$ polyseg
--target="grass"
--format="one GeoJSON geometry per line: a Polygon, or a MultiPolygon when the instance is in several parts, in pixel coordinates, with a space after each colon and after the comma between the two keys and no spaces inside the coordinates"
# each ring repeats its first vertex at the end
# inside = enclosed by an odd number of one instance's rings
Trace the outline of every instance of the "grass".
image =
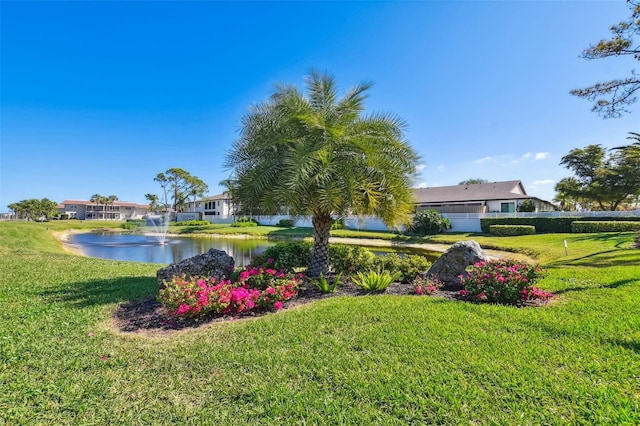
{"type": "Polygon", "coordinates": [[[253,319],[215,323],[190,330],[151,336],[122,333],[112,327],[111,317],[118,303],[154,294],[156,265],[85,258],[64,253],[50,233],[67,225],[53,223],[0,223],[0,424],[405,424],[640,424],[640,250],[629,249],[634,234],[541,235],[525,237],[440,236],[427,239],[431,242],[474,238],[484,245],[537,252],[550,273],[539,285],[558,294],[556,300],[544,308],[521,308],[461,303],[429,297],[377,296],[334,298],[253,319]],[[565,257],[563,239],[568,241],[569,255],[565,257]]]}

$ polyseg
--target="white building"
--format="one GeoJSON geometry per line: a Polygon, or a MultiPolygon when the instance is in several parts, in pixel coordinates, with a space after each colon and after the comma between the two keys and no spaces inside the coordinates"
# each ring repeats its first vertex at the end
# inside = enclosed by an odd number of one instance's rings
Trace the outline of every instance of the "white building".
{"type": "Polygon", "coordinates": [[[187,213],[178,213],[178,221],[194,219],[205,220],[212,222],[224,222],[233,220],[233,211],[230,197],[226,194],[220,194],[187,203],[187,213]],[[193,214],[196,213],[197,217],[193,214]]]}
{"type": "Polygon", "coordinates": [[[142,219],[148,212],[148,205],[139,204],[130,202],[118,201],[107,204],[100,204],[84,200],[65,200],[56,207],[61,216],[71,219],[88,220],[115,220],[142,219]]]}

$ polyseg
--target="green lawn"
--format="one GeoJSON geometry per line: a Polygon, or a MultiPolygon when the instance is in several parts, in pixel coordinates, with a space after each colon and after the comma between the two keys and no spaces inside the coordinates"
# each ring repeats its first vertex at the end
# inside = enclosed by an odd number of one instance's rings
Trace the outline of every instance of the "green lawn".
{"type": "Polygon", "coordinates": [[[0,223],[0,424],[327,424],[585,424],[640,424],[640,250],[630,249],[633,233],[545,235],[503,238],[463,235],[444,235],[424,240],[445,243],[472,238],[484,245],[537,254],[550,273],[539,285],[558,294],[555,301],[544,308],[521,308],[471,304],[418,296],[380,296],[334,298],[257,318],[209,324],[198,328],[150,336],[122,333],[112,327],[111,316],[119,303],[155,293],[155,265],[85,258],[64,253],[51,233],[70,226],[66,223],[0,223]],[[563,243],[566,238],[570,252],[566,256],[563,243]]]}

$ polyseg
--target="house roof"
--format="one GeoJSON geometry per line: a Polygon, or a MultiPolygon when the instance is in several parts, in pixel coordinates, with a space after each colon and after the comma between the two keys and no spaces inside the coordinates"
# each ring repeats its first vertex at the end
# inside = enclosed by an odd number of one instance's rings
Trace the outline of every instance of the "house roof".
{"type": "MultiPolygon", "coordinates": [[[[73,204],[80,205],[108,205],[106,204],[100,204],[85,200],[65,200],[56,207],[60,208],[64,208],[65,205],[73,204]]],[[[148,208],[149,206],[144,204],[140,204],[131,202],[121,201],[114,201],[111,205],[117,206],[128,207],[148,208]]]]}
{"type": "Polygon", "coordinates": [[[519,199],[536,198],[528,196],[521,181],[519,180],[508,181],[465,185],[459,185],[424,188],[418,188],[413,191],[418,204],[433,203],[460,202],[466,202],[509,199],[519,199]]]}

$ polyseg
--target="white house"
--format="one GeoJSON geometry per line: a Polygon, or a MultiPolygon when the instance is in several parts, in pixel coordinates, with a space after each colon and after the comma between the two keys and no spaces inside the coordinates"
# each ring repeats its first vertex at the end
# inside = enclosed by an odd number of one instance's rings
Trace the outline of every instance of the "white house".
{"type": "Polygon", "coordinates": [[[116,220],[139,219],[143,218],[148,212],[148,205],[139,204],[130,202],[119,201],[115,201],[111,204],[100,204],[84,200],[65,200],[56,207],[60,215],[64,215],[71,219],[88,220],[116,220]]]}
{"type": "Polygon", "coordinates": [[[198,219],[203,220],[207,220],[213,222],[222,222],[233,219],[233,212],[231,200],[228,195],[223,193],[187,203],[187,213],[178,215],[178,221],[182,216],[187,217],[194,218],[193,213],[198,214],[198,219]]]}
{"type": "Polygon", "coordinates": [[[508,181],[465,185],[459,185],[423,188],[418,188],[414,190],[415,197],[418,210],[429,209],[434,209],[440,213],[512,213],[517,211],[519,205],[526,200],[532,200],[537,212],[554,211],[555,207],[552,203],[527,194],[521,180],[508,181]]]}

